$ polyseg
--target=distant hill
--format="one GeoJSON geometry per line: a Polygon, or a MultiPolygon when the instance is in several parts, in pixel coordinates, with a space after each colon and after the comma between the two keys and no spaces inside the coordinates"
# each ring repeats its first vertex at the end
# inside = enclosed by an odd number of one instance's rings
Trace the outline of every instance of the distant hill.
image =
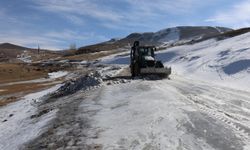
{"type": "Polygon", "coordinates": [[[180,27],[176,27],[164,29],[156,32],[134,33],[129,34],[127,37],[121,39],[115,40],[117,39],[113,39],[109,41],[93,45],[81,47],[78,49],[77,54],[94,52],[111,50],[116,49],[122,49],[130,47],[135,40],[139,40],[142,44],[153,45],[159,46],[162,45],[166,46],[176,44],[189,43],[187,42],[205,39],[212,37],[231,31],[233,31],[233,29],[222,27],[199,26],[198,26],[178,26],[180,27]]]}
{"type": "Polygon", "coordinates": [[[39,54],[37,50],[38,49],[34,49],[21,46],[9,43],[4,43],[0,44],[0,62],[24,62],[23,60],[27,59],[28,58],[33,61],[42,60],[46,60],[52,58],[56,58],[61,56],[68,51],[63,52],[59,52],[47,50],[40,50],[39,54]]]}
{"type": "Polygon", "coordinates": [[[24,47],[17,45],[9,43],[3,43],[1,44],[0,45],[0,62],[5,62],[9,60],[10,59],[15,58],[22,53],[23,53],[24,50],[28,50],[29,48],[24,47]]]}
{"type": "Polygon", "coordinates": [[[9,43],[3,43],[1,44],[0,45],[0,50],[3,49],[16,50],[26,50],[31,48],[28,48],[17,45],[9,43]]]}

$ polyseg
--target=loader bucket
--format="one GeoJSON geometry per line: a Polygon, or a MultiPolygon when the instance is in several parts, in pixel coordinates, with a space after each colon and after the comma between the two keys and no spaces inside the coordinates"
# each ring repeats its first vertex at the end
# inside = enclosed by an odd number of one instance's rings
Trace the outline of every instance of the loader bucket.
{"type": "Polygon", "coordinates": [[[152,67],[149,67],[145,68],[141,68],[140,70],[140,74],[143,75],[158,75],[162,77],[168,77],[171,73],[171,68],[158,68],[152,67]]]}

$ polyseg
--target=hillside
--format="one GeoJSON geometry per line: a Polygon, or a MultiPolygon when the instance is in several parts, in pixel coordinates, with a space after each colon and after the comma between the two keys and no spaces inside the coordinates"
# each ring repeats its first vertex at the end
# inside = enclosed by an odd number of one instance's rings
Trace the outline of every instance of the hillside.
{"type": "MultiPolygon", "coordinates": [[[[250,83],[249,77],[250,61],[250,42],[250,34],[248,29],[240,29],[238,30],[232,31],[198,43],[172,47],[173,48],[168,48],[157,53],[157,58],[165,63],[165,65],[172,66],[173,70],[178,74],[183,75],[187,77],[203,80],[203,81],[216,82],[223,85],[236,87],[244,89],[250,89],[249,84],[243,84],[247,82],[250,83]]],[[[111,64],[129,64],[129,56],[120,56],[118,57],[104,59],[104,63],[111,64]]]]}
{"type": "Polygon", "coordinates": [[[0,49],[8,49],[13,50],[11,49],[20,50],[24,50],[29,49],[31,48],[24,47],[17,45],[16,45],[9,43],[4,43],[0,44],[0,49]]]}
{"type": "Polygon", "coordinates": [[[77,54],[83,53],[87,53],[101,51],[105,51],[109,50],[120,49],[122,50],[127,48],[136,40],[138,40],[143,44],[162,46],[166,46],[176,44],[189,43],[187,42],[205,39],[230,31],[232,31],[232,29],[221,27],[198,26],[197,26],[182,26],[178,27],[164,29],[156,32],[136,33],[133,33],[124,38],[118,40],[114,39],[113,39],[109,41],[93,45],[82,47],[81,46],[77,52],[77,54]]]}
{"type": "Polygon", "coordinates": [[[28,62],[35,61],[46,60],[52,58],[54,59],[63,55],[69,51],[62,52],[64,51],[57,51],[47,50],[41,49],[38,53],[38,49],[30,48],[25,47],[9,43],[4,43],[0,44],[0,62],[28,62]]]}
{"type": "Polygon", "coordinates": [[[9,43],[4,43],[0,44],[0,62],[7,61],[11,58],[16,58],[16,56],[21,54],[21,52],[22,54],[24,50],[28,50],[29,48],[24,47],[16,45],[9,43]]]}

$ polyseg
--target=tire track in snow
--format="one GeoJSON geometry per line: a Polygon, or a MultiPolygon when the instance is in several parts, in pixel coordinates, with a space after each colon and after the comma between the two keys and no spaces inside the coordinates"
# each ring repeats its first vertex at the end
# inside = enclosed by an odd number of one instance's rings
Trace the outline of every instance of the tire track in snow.
{"type": "Polygon", "coordinates": [[[198,97],[194,98],[191,96],[190,95],[187,99],[194,102],[199,110],[213,118],[214,118],[223,122],[228,126],[232,128],[236,133],[240,135],[240,137],[247,141],[250,141],[250,133],[246,131],[243,127],[236,123],[235,124],[235,120],[230,118],[228,114],[220,110],[217,110],[205,105],[203,105],[199,103],[197,103],[197,98],[198,97]]]}
{"type": "MultiPolygon", "coordinates": [[[[226,111],[219,107],[216,107],[216,103],[212,105],[212,102],[221,101],[223,101],[231,107],[234,107],[242,111],[242,107],[230,103],[230,100],[225,100],[225,97],[230,97],[237,98],[237,97],[244,102],[249,103],[250,101],[249,94],[250,96],[250,94],[244,91],[239,92],[238,90],[228,89],[212,86],[208,86],[210,85],[202,83],[197,82],[197,84],[194,84],[194,82],[190,82],[186,80],[182,81],[173,79],[176,81],[170,81],[170,83],[167,83],[177,88],[180,92],[180,94],[195,105],[197,109],[213,118],[222,122],[229,127],[242,139],[249,144],[250,140],[250,130],[247,125],[243,124],[242,123],[243,118],[238,117],[240,116],[235,116],[226,111]],[[217,95],[216,98],[213,98],[213,95],[217,95]],[[218,95],[223,93],[222,97],[218,95]],[[206,94],[206,97],[202,96],[206,94]],[[248,101],[244,99],[249,99],[249,101],[248,101]],[[195,90],[193,89],[198,89],[200,90],[195,90]]],[[[249,120],[248,118],[245,119],[249,120]]]]}

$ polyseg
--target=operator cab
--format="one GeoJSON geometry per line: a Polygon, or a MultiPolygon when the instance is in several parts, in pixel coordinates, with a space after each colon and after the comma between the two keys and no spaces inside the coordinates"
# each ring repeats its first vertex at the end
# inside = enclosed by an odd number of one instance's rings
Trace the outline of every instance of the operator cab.
{"type": "Polygon", "coordinates": [[[139,47],[139,53],[140,53],[139,55],[141,60],[143,60],[140,62],[144,62],[140,65],[143,67],[153,67],[155,64],[155,57],[154,50],[155,52],[155,47],[151,46],[142,46],[144,47],[139,47]]]}

